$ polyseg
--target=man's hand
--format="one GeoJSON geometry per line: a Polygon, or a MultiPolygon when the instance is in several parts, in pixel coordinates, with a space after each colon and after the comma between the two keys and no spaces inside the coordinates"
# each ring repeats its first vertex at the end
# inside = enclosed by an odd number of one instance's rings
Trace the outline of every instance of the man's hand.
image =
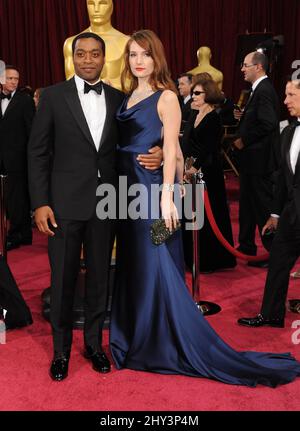
{"type": "Polygon", "coordinates": [[[239,121],[241,118],[243,114],[243,111],[242,110],[234,109],[233,112],[234,118],[239,121]]]}
{"type": "Polygon", "coordinates": [[[233,143],[233,144],[237,149],[241,150],[245,147],[244,146],[243,142],[241,138],[236,139],[233,143]]]}
{"type": "Polygon", "coordinates": [[[271,216],[266,223],[262,230],[262,235],[266,235],[269,231],[270,233],[276,231],[278,223],[279,218],[271,216]]]}
{"type": "Polygon", "coordinates": [[[48,224],[48,220],[49,220],[52,226],[56,228],[58,227],[52,209],[48,206],[44,206],[37,208],[35,211],[35,222],[40,232],[41,232],[49,236],[53,236],[56,234],[52,231],[51,231],[48,224]]]}
{"type": "Polygon", "coordinates": [[[163,152],[161,148],[157,146],[155,146],[149,150],[149,154],[142,154],[137,157],[137,159],[140,164],[140,165],[145,167],[145,169],[154,170],[160,168],[163,158],[163,152]]]}

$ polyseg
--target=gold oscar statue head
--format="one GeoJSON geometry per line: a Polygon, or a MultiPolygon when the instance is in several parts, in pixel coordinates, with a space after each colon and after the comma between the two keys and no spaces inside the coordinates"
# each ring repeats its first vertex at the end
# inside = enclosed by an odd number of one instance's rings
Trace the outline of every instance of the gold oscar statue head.
{"type": "Polygon", "coordinates": [[[92,27],[98,27],[110,22],[113,11],[113,1],[111,0],[88,0],[86,1],[87,5],[87,8],[90,21],[92,27]]]}
{"type": "Polygon", "coordinates": [[[215,68],[210,63],[212,56],[211,50],[209,47],[205,46],[201,46],[198,50],[197,52],[198,66],[186,73],[190,73],[193,75],[198,75],[204,72],[206,72],[210,74],[213,79],[218,85],[220,90],[222,89],[223,81],[223,73],[215,68]]]}
{"type": "MultiPolygon", "coordinates": [[[[121,74],[124,67],[124,62],[123,55],[125,47],[129,37],[114,28],[111,23],[111,18],[113,11],[113,0],[87,0],[86,3],[91,26],[81,32],[92,32],[97,34],[104,40],[106,48],[105,64],[102,71],[101,78],[108,83],[116,88],[121,89],[121,74]]],[[[74,75],[74,69],[72,47],[72,43],[76,35],[70,37],[65,41],[64,46],[65,70],[66,79],[71,79],[74,75]]]]}
{"type": "Polygon", "coordinates": [[[198,65],[205,63],[210,63],[211,57],[212,57],[211,50],[210,48],[206,46],[203,46],[198,49],[197,54],[198,61],[198,65]]]}

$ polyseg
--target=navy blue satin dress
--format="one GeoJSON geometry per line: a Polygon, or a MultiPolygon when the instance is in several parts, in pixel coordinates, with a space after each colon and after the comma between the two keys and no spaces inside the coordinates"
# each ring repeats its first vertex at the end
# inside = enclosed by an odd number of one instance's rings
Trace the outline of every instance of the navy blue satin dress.
{"type": "MultiPolygon", "coordinates": [[[[293,381],[300,373],[300,364],[288,353],[236,352],[221,339],[198,310],[185,284],[181,234],[177,232],[165,243],[159,246],[152,245],[150,234],[150,225],[154,220],[150,219],[126,220],[118,221],[116,282],[112,307],[110,334],[110,346],[113,359],[118,369],[125,368],[162,373],[211,378],[229,384],[252,386],[261,384],[273,387],[293,381]]],[[[162,91],[159,91],[127,110],[127,99],[121,106],[117,115],[122,136],[118,151],[118,163],[119,175],[127,177],[128,187],[138,182],[150,190],[151,184],[162,184],[162,169],[153,172],[143,169],[136,160],[138,154],[147,153],[150,148],[161,143],[162,124],[157,113],[157,104],[162,91]]]]}

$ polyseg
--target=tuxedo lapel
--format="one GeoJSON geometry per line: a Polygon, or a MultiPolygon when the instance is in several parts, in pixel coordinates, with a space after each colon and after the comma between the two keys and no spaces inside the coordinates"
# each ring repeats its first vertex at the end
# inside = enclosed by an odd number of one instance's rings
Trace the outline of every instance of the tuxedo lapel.
{"type": "Polygon", "coordinates": [[[247,110],[252,102],[253,102],[254,97],[254,93],[255,92],[251,91],[249,98],[247,101],[247,102],[244,108],[244,112],[247,111],[247,110]]]}
{"type": "MultiPolygon", "coordinates": [[[[298,182],[298,179],[300,175],[300,151],[298,154],[297,160],[295,166],[294,183],[298,182]]],[[[298,127],[300,127],[299,125],[298,127]]]]}
{"type": "MultiPolygon", "coordinates": [[[[294,127],[290,127],[287,134],[285,135],[285,139],[283,143],[284,147],[284,155],[286,159],[287,164],[290,174],[293,175],[293,172],[290,159],[290,151],[291,145],[295,131],[295,129],[294,127]]],[[[297,164],[299,161],[299,156],[298,159],[297,164]]]]}
{"type": "Polygon", "coordinates": [[[255,98],[255,94],[256,95],[258,91],[259,93],[260,88],[264,86],[269,80],[270,79],[266,78],[260,82],[257,86],[254,91],[252,90],[251,90],[249,98],[245,106],[244,111],[248,111],[247,110],[252,103],[255,98]]]}
{"type": "Polygon", "coordinates": [[[72,80],[66,82],[65,90],[64,92],[64,96],[72,114],[75,120],[80,127],[83,133],[95,150],[96,148],[94,142],[87,123],[84,113],[82,109],[75,82],[74,78],[70,79],[72,80]]]}
{"type": "Polygon", "coordinates": [[[299,152],[297,160],[295,167],[294,182],[297,182],[298,184],[298,178],[300,174],[300,152],[299,152]]]}
{"type": "Polygon", "coordinates": [[[5,111],[4,115],[2,115],[3,120],[7,115],[8,115],[10,111],[12,111],[14,107],[18,104],[19,92],[20,91],[17,91],[10,101],[5,111]]]}

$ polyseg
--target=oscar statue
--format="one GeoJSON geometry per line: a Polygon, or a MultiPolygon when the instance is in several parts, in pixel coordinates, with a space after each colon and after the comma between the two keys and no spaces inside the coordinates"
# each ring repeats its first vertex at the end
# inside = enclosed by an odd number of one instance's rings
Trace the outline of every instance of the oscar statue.
{"type": "Polygon", "coordinates": [[[189,73],[195,76],[201,73],[206,72],[210,74],[213,79],[218,85],[220,89],[221,90],[222,90],[223,80],[223,73],[215,68],[210,64],[210,61],[212,56],[210,48],[205,46],[203,46],[198,49],[197,54],[198,62],[198,66],[187,73],[189,73]]]}
{"type": "MultiPolygon", "coordinates": [[[[102,72],[101,77],[105,82],[121,90],[120,76],[123,69],[123,55],[124,49],[129,37],[114,28],[111,23],[111,18],[113,11],[113,0],[87,0],[87,6],[90,22],[90,26],[82,32],[92,32],[97,34],[105,41],[106,47],[106,57],[105,65],[102,72]]],[[[66,79],[70,79],[74,74],[74,70],[72,50],[72,43],[76,35],[70,37],[65,41],[64,46],[65,70],[66,79]]]]}

